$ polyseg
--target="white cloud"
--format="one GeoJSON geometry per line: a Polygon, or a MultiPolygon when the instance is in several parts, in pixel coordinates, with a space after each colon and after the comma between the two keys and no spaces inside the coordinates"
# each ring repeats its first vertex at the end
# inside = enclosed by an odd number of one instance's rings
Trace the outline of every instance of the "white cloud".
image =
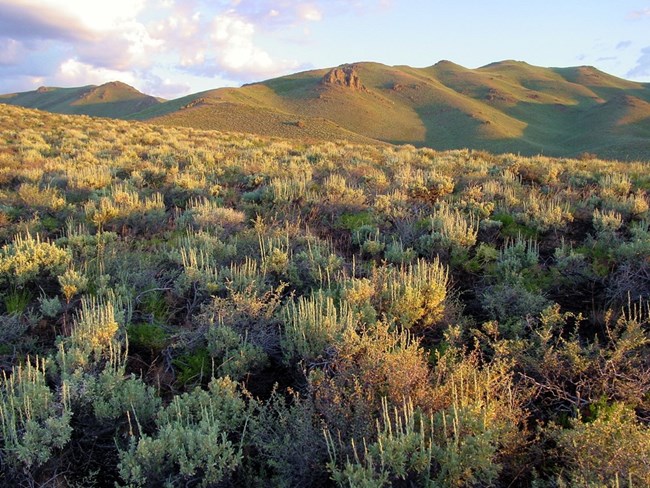
{"type": "Polygon", "coordinates": [[[233,10],[214,17],[211,38],[215,52],[217,64],[226,72],[237,74],[244,74],[248,76],[261,75],[272,75],[287,69],[297,64],[293,62],[273,60],[267,52],[255,45],[254,40],[255,28],[254,24],[237,15],[233,10]]]}
{"type": "Polygon", "coordinates": [[[152,38],[146,28],[137,18],[146,6],[146,0],[112,0],[108,1],[70,0],[0,0],[0,29],[9,38],[17,40],[27,40],[42,39],[65,44],[81,61],[108,69],[124,69],[128,66],[146,66],[151,60],[151,54],[162,45],[161,41],[152,38]]]}
{"type": "MultiPolygon", "coordinates": [[[[210,10],[202,2],[177,4],[167,11],[166,15],[148,25],[151,37],[162,44],[161,50],[176,67],[186,73],[205,77],[219,76],[234,81],[243,82],[284,73],[298,66],[296,61],[277,59],[258,45],[256,37],[258,26],[283,15],[280,10],[266,8],[264,18],[254,18],[239,12],[247,8],[243,0],[240,7],[237,2],[230,2],[231,8],[210,10]]],[[[281,0],[278,4],[285,4],[281,0]]]]}
{"type": "Polygon", "coordinates": [[[5,20],[3,27],[6,35],[18,35],[26,37],[37,37],[55,39],[72,39],[89,41],[96,40],[102,34],[121,30],[124,25],[133,22],[145,6],[145,0],[102,0],[98,1],[78,0],[0,0],[0,16],[5,20]]]}
{"type": "Polygon", "coordinates": [[[379,10],[385,10],[393,4],[393,0],[260,0],[241,0],[236,2],[235,9],[237,13],[256,23],[266,19],[265,28],[271,29],[280,28],[289,25],[299,25],[305,22],[320,21],[326,17],[332,17],[338,15],[350,13],[361,15],[379,10]],[[270,13],[278,13],[273,15],[270,13]]]}
{"type": "Polygon", "coordinates": [[[180,63],[181,67],[188,68],[201,65],[205,63],[206,57],[206,52],[202,49],[196,50],[192,50],[188,49],[181,55],[180,59],[180,63]]]}
{"type": "Polygon", "coordinates": [[[163,79],[163,78],[153,73],[150,72],[143,75],[141,92],[168,99],[176,98],[187,94],[191,92],[191,87],[189,84],[168,78],[163,79]]]}
{"type": "Polygon", "coordinates": [[[35,88],[29,84],[36,79],[50,85],[94,84],[117,79],[132,84],[138,77],[144,86],[159,87],[167,92],[185,90],[187,85],[179,86],[161,81],[167,77],[186,76],[193,82],[213,79],[235,84],[284,74],[307,65],[277,56],[277,33],[285,37],[279,41],[296,43],[295,38],[303,40],[308,36],[309,26],[326,18],[351,12],[360,13],[381,4],[383,0],[76,0],[0,0],[0,92],[23,83],[26,90],[35,88]],[[161,77],[151,82],[152,71],[161,77]],[[272,40],[274,48],[267,47],[267,40],[272,40]]]}
{"type": "Polygon", "coordinates": [[[120,0],[100,1],[78,0],[15,0],[11,2],[5,2],[40,11],[44,17],[48,11],[57,11],[73,19],[77,19],[82,26],[92,32],[105,32],[120,28],[125,24],[129,23],[145,8],[145,0],[120,0]]]}
{"type": "Polygon", "coordinates": [[[169,79],[165,79],[159,84],[151,87],[151,93],[154,93],[158,96],[165,98],[174,98],[189,92],[191,88],[190,85],[183,83],[176,83],[169,79]]]}
{"type": "Polygon", "coordinates": [[[132,71],[120,71],[109,69],[96,67],[79,61],[75,59],[68,59],[60,65],[58,71],[50,80],[66,86],[74,86],[90,84],[102,84],[111,81],[119,80],[128,84],[135,84],[137,78],[132,71]]]}

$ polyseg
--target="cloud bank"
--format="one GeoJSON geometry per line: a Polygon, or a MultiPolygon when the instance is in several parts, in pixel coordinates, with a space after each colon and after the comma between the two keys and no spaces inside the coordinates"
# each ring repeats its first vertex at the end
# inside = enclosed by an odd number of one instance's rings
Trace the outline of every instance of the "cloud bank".
{"type": "Polygon", "coordinates": [[[180,79],[184,77],[209,79],[236,84],[281,75],[310,65],[309,60],[289,59],[263,46],[259,39],[294,29],[307,37],[307,26],[321,22],[326,17],[351,13],[358,14],[386,6],[386,0],[321,0],[309,1],[287,0],[189,0],[0,0],[0,92],[35,89],[38,83],[54,86],[96,84],[118,79],[159,96],[181,96],[189,91],[189,83],[169,81],[170,76],[180,79]]]}

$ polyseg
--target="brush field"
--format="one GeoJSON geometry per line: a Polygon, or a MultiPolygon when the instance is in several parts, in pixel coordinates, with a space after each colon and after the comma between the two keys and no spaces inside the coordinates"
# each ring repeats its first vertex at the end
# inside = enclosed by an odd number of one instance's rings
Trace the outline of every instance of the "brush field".
{"type": "Polygon", "coordinates": [[[3,486],[325,486],[479,486],[649,486],[650,480],[650,167],[649,163],[531,157],[463,149],[450,151],[354,142],[314,142],[53,114],[0,104],[0,474],[3,486]]]}

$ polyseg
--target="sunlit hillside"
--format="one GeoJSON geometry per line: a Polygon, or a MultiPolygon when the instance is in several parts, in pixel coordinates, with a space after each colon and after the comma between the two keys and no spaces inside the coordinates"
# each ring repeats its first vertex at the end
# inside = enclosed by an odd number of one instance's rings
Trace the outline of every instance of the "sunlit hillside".
{"type": "MultiPolygon", "coordinates": [[[[352,134],[349,142],[286,139],[78,116],[57,115],[0,104],[0,486],[159,486],[470,487],[650,486],[650,163],[523,156],[464,149],[441,151],[409,145],[363,144],[352,134]]],[[[480,102],[486,121],[511,120],[507,134],[476,120],[497,138],[525,136],[533,122],[515,117],[529,92],[538,117],[548,117],[555,98],[635,125],[644,103],[635,100],[599,101],[618,80],[579,70],[536,71],[521,65],[489,66],[468,74],[459,67],[443,64],[426,70],[393,69],[402,87],[381,87],[386,80],[384,67],[362,66],[358,111],[368,97],[379,97],[386,114],[414,121],[413,106],[392,101],[420,95],[414,85],[436,85],[436,93],[478,90],[485,80],[492,81],[494,102],[480,102]],[[567,79],[566,91],[552,94],[544,87],[546,77],[567,79]],[[592,84],[589,92],[577,82],[586,77],[592,84]]],[[[256,86],[228,93],[275,94],[275,104],[298,104],[295,83],[309,100],[323,72],[256,86]]],[[[328,87],[310,117],[324,117],[318,110],[337,102],[338,87],[328,87]]],[[[450,120],[476,107],[458,94],[450,120]]],[[[417,104],[437,104],[430,93],[417,104]]]]}
{"type": "Polygon", "coordinates": [[[405,144],[442,150],[467,148],[532,156],[538,154],[559,157],[579,157],[585,154],[627,161],[650,158],[650,84],[634,82],[615,77],[589,66],[566,68],[544,68],[517,61],[503,61],[470,70],[447,60],[428,67],[390,66],[367,62],[297,73],[235,88],[220,88],[165,101],[146,95],[127,85],[117,82],[77,88],[40,88],[36,91],[0,96],[0,102],[68,114],[80,114],[148,121],[157,125],[176,126],[207,130],[233,131],[262,136],[272,136],[313,142],[346,140],[351,142],[405,144]]]}
{"type": "Polygon", "coordinates": [[[298,119],[303,120],[305,128],[319,127],[322,120],[328,120],[351,132],[385,142],[448,149],[473,148],[530,155],[575,156],[588,152],[611,158],[630,160],[650,157],[650,85],[617,78],[590,67],[562,68],[543,68],[516,61],[503,61],[475,69],[468,69],[448,61],[442,61],[430,67],[388,66],[376,63],[357,63],[330,69],[310,71],[234,88],[226,88],[200,93],[155,106],[133,116],[139,119],[151,119],[157,123],[207,129],[232,130],[269,135],[296,137],[299,133],[287,134],[285,123],[298,119]]]}
{"type": "Polygon", "coordinates": [[[41,87],[34,91],[0,95],[0,103],[4,103],[65,114],[79,114],[102,117],[122,118],[160,104],[162,100],[142,93],[130,86],[120,82],[110,82],[99,86],[92,85],[75,88],[41,87]]]}

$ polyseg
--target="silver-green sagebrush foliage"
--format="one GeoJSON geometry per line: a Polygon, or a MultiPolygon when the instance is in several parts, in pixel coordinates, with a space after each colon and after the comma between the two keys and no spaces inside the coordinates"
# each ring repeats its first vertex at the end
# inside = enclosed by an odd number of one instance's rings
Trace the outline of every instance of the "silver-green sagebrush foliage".
{"type": "MultiPolygon", "coordinates": [[[[129,486],[177,486],[181,483],[197,483],[201,486],[212,486],[229,478],[242,463],[243,447],[248,419],[246,403],[237,390],[237,384],[227,379],[214,379],[208,386],[207,390],[197,389],[174,398],[172,402],[157,413],[155,421],[155,430],[152,435],[131,433],[129,448],[120,453],[119,471],[122,477],[129,486]]],[[[138,418],[134,416],[132,429],[138,432],[141,428],[138,418]]]]}
{"type": "Polygon", "coordinates": [[[81,117],[71,118],[0,105],[0,484],[11,486],[508,486],[646,486],[650,479],[646,453],[650,405],[650,200],[650,163],[490,154],[471,150],[438,151],[410,146],[362,145],[343,142],[311,143],[81,117]]]}

